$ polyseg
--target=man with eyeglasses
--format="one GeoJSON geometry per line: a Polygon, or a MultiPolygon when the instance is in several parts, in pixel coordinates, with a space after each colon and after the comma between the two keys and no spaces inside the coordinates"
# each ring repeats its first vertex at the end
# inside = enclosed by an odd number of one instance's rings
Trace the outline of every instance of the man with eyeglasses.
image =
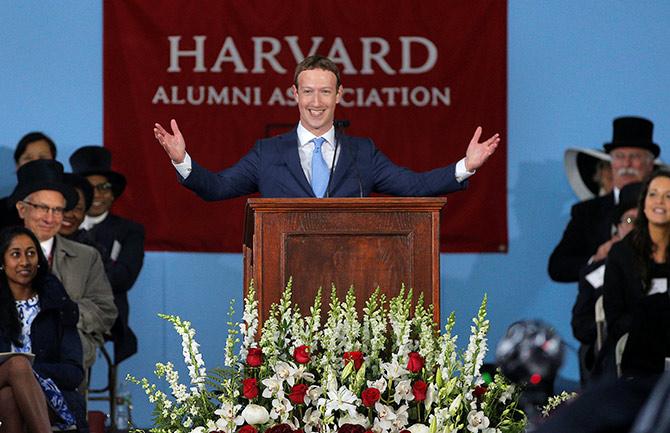
{"type": "Polygon", "coordinates": [[[612,215],[619,200],[620,191],[626,185],[644,180],[654,169],[654,160],[660,155],[660,147],[652,141],[653,123],[645,118],[637,117],[620,117],[613,120],[613,138],[611,142],[604,144],[604,150],[610,155],[614,188],[612,192],[606,195],[581,202],[572,207],[570,220],[564,232],[561,240],[552,253],[549,260],[548,271],[552,280],[559,282],[577,282],[582,268],[588,264],[605,259],[612,245],[619,240],[612,224],[612,215]]]}
{"type": "Polygon", "coordinates": [[[23,165],[17,172],[18,183],[10,198],[26,227],[36,235],[48,259],[52,273],[61,280],[69,296],[78,304],[79,310],[78,330],[82,341],[84,355],[83,364],[86,372],[93,364],[96,357],[96,348],[104,343],[103,335],[111,329],[117,315],[111,287],[106,275],[100,254],[93,248],[65,238],[58,234],[62,224],[64,212],[73,208],[78,200],[78,192],[63,181],[63,166],[55,160],[36,160],[23,165]]]}
{"type": "Polygon", "coordinates": [[[114,299],[119,315],[110,333],[114,342],[114,353],[115,363],[119,363],[137,352],[137,338],[129,326],[129,305],[127,293],[133,286],[143,266],[144,250],[144,227],[139,224],[110,212],[113,203],[125,191],[126,179],[124,175],[111,169],[112,156],[108,149],[100,146],[85,146],[76,150],[69,159],[72,169],[75,174],[87,179],[93,189],[93,200],[85,218],[79,228],[87,231],[88,237],[106,250],[105,269],[114,293],[114,299]]]}

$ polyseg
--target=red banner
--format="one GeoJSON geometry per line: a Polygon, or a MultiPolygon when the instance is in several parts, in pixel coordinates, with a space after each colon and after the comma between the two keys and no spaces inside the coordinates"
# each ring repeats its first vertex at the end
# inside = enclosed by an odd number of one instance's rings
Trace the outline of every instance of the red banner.
{"type": "Polygon", "coordinates": [[[346,134],[371,137],[379,148],[398,164],[419,171],[453,163],[462,157],[477,125],[484,127],[484,138],[500,132],[503,142],[494,156],[478,171],[465,191],[451,194],[442,216],[442,250],[454,252],[507,251],[506,100],[506,40],[507,2],[497,0],[481,1],[366,2],[343,0],[328,2],[284,1],[123,1],[104,1],[104,145],[113,152],[114,168],[128,176],[128,188],[115,206],[116,211],[146,225],[148,250],[241,252],[244,198],[208,204],[178,184],[171,162],[153,136],[153,123],[158,122],[168,127],[170,118],[177,119],[192,159],[216,172],[233,164],[251,148],[256,139],[284,132],[297,123],[299,113],[290,93],[295,65],[309,54],[327,55],[340,66],[345,92],[334,117],[352,122],[346,134]]]}

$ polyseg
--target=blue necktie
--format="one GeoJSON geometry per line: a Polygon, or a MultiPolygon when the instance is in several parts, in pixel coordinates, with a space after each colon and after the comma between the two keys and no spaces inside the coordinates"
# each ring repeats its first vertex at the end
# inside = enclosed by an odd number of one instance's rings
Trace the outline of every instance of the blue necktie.
{"type": "Polygon", "coordinates": [[[323,198],[325,194],[330,176],[330,171],[323,157],[321,149],[322,145],[326,140],[322,137],[317,137],[312,140],[314,143],[314,149],[312,157],[312,176],[311,185],[316,197],[323,198]]]}

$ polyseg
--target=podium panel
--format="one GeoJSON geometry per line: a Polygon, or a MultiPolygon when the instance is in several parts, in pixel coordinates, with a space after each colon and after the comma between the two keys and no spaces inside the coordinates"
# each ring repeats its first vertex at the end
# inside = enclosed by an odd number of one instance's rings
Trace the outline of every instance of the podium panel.
{"type": "Polygon", "coordinates": [[[355,287],[359,312],[370,295],[378,286],[388,299],[397,294],[402,284],[415,290],[415,299],[422,290],[426,302],[435,305],[435,320],[439,320],[440,275],[439,270],[439,212],[446,202],[445,198],[347,198],[343,199],[249,199],[247,203],[244,253],[245,289],[253,277],[259,298],[260,320],[263,321],[271,304],[278,300],[287,281],[293,277],[293,298],[304,314],[308,312],[318,288],[322,287],[322,316],[326,315],[332,283],[337,289],[338,297],[342,300],[351,285],[355,287]]]}

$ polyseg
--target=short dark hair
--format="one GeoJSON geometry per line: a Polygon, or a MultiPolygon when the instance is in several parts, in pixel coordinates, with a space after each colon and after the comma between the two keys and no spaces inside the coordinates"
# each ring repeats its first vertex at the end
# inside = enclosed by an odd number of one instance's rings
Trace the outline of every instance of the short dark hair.
{"type": "Polygon", "coordinates": [[[332,72],[336,77],[336,90],[340,88],[341,84],[340,72],[336,64],[332,60],[327,57],[318,55],[315,55],[304,58],[296,67],[294,74],[294,84],[297,89],[298,87],[298,77],[300,73],[306,70],[320,69],[332,72]]]}
{"type": "Polygon", "coordinates": [[[16,146],[14,154],[14,161],[18,164],[20,158],[26,150],[29,144],[41,140],[45,140],[49,147],[52,154],[53,159],[56,159],[57,150],[54,141],[44,133],[38,131],[34,131],[28,133],[21,138],[16,146]]]}

